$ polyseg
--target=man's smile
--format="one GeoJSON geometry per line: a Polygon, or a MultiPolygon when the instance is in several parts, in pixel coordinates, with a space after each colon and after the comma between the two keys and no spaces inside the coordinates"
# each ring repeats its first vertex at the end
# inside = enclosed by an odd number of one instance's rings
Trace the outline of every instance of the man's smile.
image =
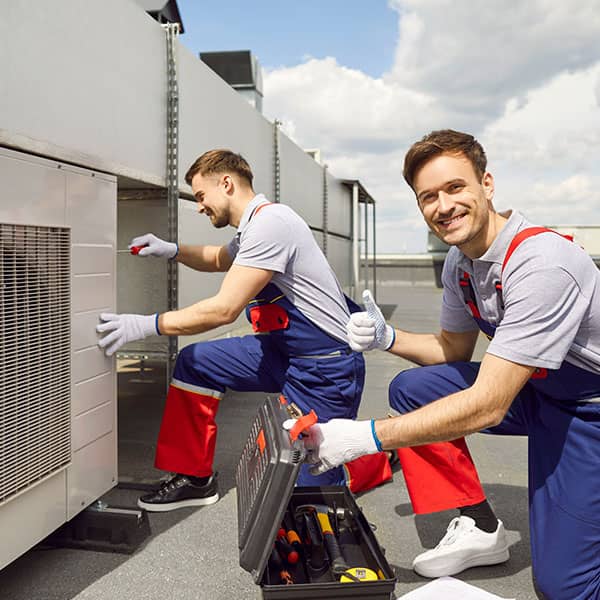
{"type": "Polygon", "coordinates": [[[464,214],[457,215],[450,218],[445,219],[441,219],[437,221],[439,225],[445,228],[448,228],[455,224],[460,222],[466,215],[466,213],[462,213],[464,214]]]}

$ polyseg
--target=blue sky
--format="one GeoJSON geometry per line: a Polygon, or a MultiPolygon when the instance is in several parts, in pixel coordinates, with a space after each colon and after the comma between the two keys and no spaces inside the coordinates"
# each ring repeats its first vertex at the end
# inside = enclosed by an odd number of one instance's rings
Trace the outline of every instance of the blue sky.
{"type": "Polygon", "coordinates": [[[194,0],[177,0],[186,31],[181,40],[192,52],[226,50],[252,50],[265,69],[294,66],[303,62],[308,55],[317,58],[335,56],[340,64],[379,77],[392,66],[394,49],[398,33],[397,13],[390,8],[385,0],[305,0],[298,2],[267,0],[248,1],[238,0],[210,3],[194,0]]]}
{"type": "Polygon", "coordinates": [[[318,148],[332,175],[342,178],[359,178],[377,202],[377,250],[383,253],[412,253],[426,250],[426,228],[415,206],[414,196],[402,178],[403,157],[412,143],[434,129],[451,128],[473,133],[483,144],[488,156],[488,168],[496,180],[495,206],[498,210],[517,209],[535,223],[554,225],[600,224],[600,43],[600,0],[487,0],[482,4],[467,0],[304,0],[300,2],[264,0],[209,3],[198,0],[177,0],[187,32],[180,39],[192,52],[249,49],[258,57],[263,69],[264,90],[263,113],[268,120],[280,119],[284,133],[304,148],[318,148]]]}

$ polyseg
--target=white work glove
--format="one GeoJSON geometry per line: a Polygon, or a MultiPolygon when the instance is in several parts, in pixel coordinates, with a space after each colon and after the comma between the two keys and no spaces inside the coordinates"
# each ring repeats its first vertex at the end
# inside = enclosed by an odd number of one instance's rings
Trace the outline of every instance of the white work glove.
{"type": "Polygon", "coordinates": [[[96,326],[97,332],[102,333],[107,331],[112,332],[98,340],[98,345],[105,350],[105,355],[110,356],[126,343],[142,339],[152,335],[160,335],[157,325],[157,314],[151,315],[121,314],[103,313],[99,316],[102,323],[96,326]]]}
{"type": "Polygon", "coordinates": [[[348,343],[352,350],[359,352],[369,351],[374,349],[389,350],[393,345],[395,341],[395,332],[394,328],[387,324],[380,309],[374,301],[370,291],[366,289],[363,293],[363,301],[367,312],[360,312],[352,313],[349,321],[347,324],[348,343]]]}
{"type": "Polygon", "coordinates": [[[130,249],[134,246],[146,246],[139,250],[138,255],[141,256],[145,256],[164,257],[169,259],[173,258],[177,255],[179,250],[177,244],[172,242],[168,242],[159,238],[150,232],[144,235],[136,237],[132,240],[128,247],[130,249]]]}
{"type": "Polygon", "coordinates": [[[348,419],[334,419],[324,424],[318,423],[310,427],[302,439],[308,452],[307,462],[313,464],[310,471],[313,475],[320,474],[328,470],[367,454],[373,454],[381,451],[381,446],[375,436],[373,422],[372,420],[362,421],[356,421],[348,419]]]}

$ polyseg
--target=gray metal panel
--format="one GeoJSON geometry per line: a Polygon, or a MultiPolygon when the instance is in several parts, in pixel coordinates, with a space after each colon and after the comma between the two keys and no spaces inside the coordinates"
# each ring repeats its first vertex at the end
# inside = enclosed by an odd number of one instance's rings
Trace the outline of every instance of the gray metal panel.
{"type": "Polygon", "coordinates": [[[352,192],[350,188],[334,177],[329,173],[327,173],[327,192],[328,220],[327,227],[329,232],[335,233],[347,237],[351,237],[352,215],[352,192]]]}
{"type": "Polygon", "coordinates": [[[0,66],[3,86],[0,95],[0,142],[90,167],[157,183],[164,181],[166,108],[165,101],[165,35],[160,25],[148,17],[135,2],[120,0],[105,0],[101,2],[81,2],[77,0],[62,0],[58,2],[37,2],[30,0],[16,0],[4,5],[0,28],[0,66]]]}
{"type": "MultiPolygon", "coordinates": [[[[117,460],[116,437],[116,373],[113,361],[106,358],[97,346],[94,326],[98,319],[98,310],[89,310],[90,294],[73,283],[88,278],[100,278],[105,282],[97,291],[104,309],[115,310],[116,179],[111,177],[5,149],[0,149],[0,181],[2,188],[12,190],[0,206],[0,222],[33,224],[39,227],[60,225],[70,229],[68,253],[71,257],[71,271],[67,276],[62,293],[72,296],[66,310],[70,313],[71,335],[57,342],[47,331],[49,347],[55,349],[46,356],[48,366],[63,351],[72,356],[70,363],[62,366],[71,395],[58,388],[55,380],[48,388],[48,380],[39,381],[37,386],[46,386],[48,394],[55,392],[72,403],[66,419],[72,426],[65,430],[70,445],[74,439],[70,465],[27,488],[0,507],[0,523],[9,536],[0,553],[0,568],[9,562],[112,487],[116,479],[117,460]],[[101,377],[101,385],[94,385],[87,390],[76,389],[79,381],[82,385],[101,377]],[[10,531],[17,532],[18,539],[12,541],[10,531]],[[90,402],[88,391],[94,391],[94,400],[90,402]],[[99,410],[103,414],[101,419],[96,418],[99,410]]],[[[48,452],[49,457],[57,450],[58,437],[48,452]]],[[[22,401],[26,407],[30,395],[23,393],[22,401]]],[[[31,427],[38,428],[41,424],[33,422],[31,427]]],[[[43,426],[53,425],[51,418],[43,426]]]]}
{"type": "Polygon", "coordinates": [[[324,233],[321,231],[311,230],[314,237],[320,249],[323,250],[324,248],[324,233]]]}
{"type": "Polygon", "coordinates": [[[301,216],[305,219],[310,226],[319,229],[323,229],[323,167],[296,145],[284,134],[280,132],[281,180],[281,202],[290,206],[301,216]]]}
{"type": "Polygon", "coordinates": [[[328,260],[336,274],[341,285],[347,293],[352,283],[351,270],[351,241],[336,236],[328,235],[327,248],[328,260]]]}
{"type": "MultiPolygon", "coordinates": [[[[128,251],[128,245],[134,237],[148,233],[153,233],[163,239],[167,239],[167,206],[164,192],[156,189],[156,196],[138,200],[119,200],[117,204],[118,217],[117,246],[119,251],[117,255],[117,312],[124,313],[149,314],[167,311],[167,261],[159,258],[133,256],[128,251]]],[[[150,352],[167,353],[167,338],[154,336],[125,345],[122,351],[135,353],[150,352]]]]}
{"type": "Polygon", "coordinates": [[[62,226],[66,225],[65,216],[65,179],[64,172],[56,168],[56,163],[40,159],[35,161],[38,166],[35,177],[31,175],[32,171],[31,163],[23,154],[6,149],[0,148],[0,178],[3,190],[3,199],[0,203],[0,221],[5,223],[44,226],[62,226]]]}
{"type": "Polygon", "coordinates": [[[212,148],[228,148],[243,155],[252,167],[254,174],[254,189],[258,192],[263,192],[271,200],[273,189],[273,136],[272,125],[232,88],[198,58],[188,53],[185,48],[180,46],[179,58],[180,102],[180,179],[182,183],[186,171],[199,155],[212,148]]]}
{"type": "Polygon", "coordinates": [[[72,256],[78,258],[72,260],[72,374],[72,435],[73,451],[72,462],[67,471],[67,519],[71,518],[112,487],[117,480],[117,454],[116,439],[117,409],[115,360],[107,357],[98,346],[95,328],[100,312],[116,312],[116,292],[117,192],[116,179],[71,166],[61,166],[66,175],[65,194],[67,223],[71,226],[72,256]],[[94,401],[83,404],[78,400],[84,390],[94,394],[94,401]],[[103,379],[104,385],[89,384],[103,379]]]}
{"type": "Polygon", "coordinates": [[[0,509],[0,528],[3,533],[0,548],[0,570],[29,549],[65,522],[66,518],[66,476],[65,471],[61,471],[23,494],[15,498],[0,509]]]}

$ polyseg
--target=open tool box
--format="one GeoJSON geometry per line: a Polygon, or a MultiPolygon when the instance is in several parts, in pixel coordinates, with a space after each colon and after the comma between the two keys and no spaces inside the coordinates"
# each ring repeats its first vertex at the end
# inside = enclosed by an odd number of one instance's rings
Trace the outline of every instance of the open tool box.
{"type": "Polygon", "coordinates": [[[311,423],[311,416],[305,416],[289,433],[282,426],[293,410],[282,397],[268,399],[258,412],[240,459],[236,475],[237,489],[240,565],[251,573],[256,583],[260,585],[264,600],[310,599],[315,600],[348,599],[390,600],[393,596],[395,577],[366,519],[346,486],[310,487],[294,487],[305,454],[304,445],[299,437],[301,430],[311,423]]]}

